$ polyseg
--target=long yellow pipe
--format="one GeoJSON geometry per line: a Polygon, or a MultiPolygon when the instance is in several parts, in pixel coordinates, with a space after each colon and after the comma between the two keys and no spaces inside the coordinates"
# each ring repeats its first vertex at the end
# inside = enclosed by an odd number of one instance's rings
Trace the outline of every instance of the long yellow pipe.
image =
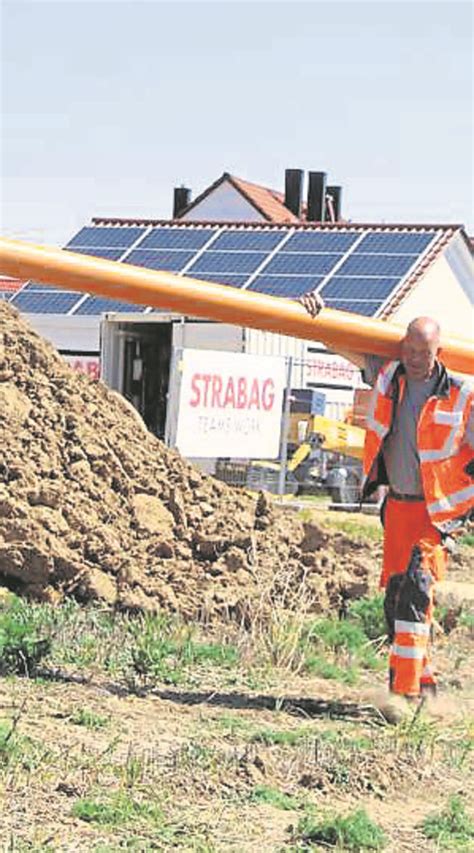
{"type": "MultiPolygon", "coordinates": [[[[23,279],[31,278],[67,289],[80,291],[205,318],[311,340],[319,340],[336,349],[395,357],[399,355],[400,342],[404,332],[402,328],[385,322],[331,309],[324,309],[317,319],[312,319],[296,301],[247,291],[164,272],[152,270],[49,247],[41,247],[0,238],[0,273],[23,279]]],[[[444,337],[442,341],[442,359],[447,366],[462,373],[474,374],[474,344],[466,340],[444,337]]]]}

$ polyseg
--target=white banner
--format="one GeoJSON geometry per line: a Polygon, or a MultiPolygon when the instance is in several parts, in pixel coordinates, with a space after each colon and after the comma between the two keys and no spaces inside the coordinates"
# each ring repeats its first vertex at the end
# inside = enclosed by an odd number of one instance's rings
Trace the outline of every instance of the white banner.
{"type": "Polygon", "coordinates": [[[256,356],[219,351],[184,349],[181,367],[181,382],[176,444],[182,454],[188,457],[278,458],[283,396],[286,379],[284,358],[256,356]]]}

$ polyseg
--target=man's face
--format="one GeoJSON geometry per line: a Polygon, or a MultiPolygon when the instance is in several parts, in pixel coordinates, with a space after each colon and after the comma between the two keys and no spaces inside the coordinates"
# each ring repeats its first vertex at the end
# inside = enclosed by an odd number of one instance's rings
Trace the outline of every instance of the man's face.
{"type": "Polygon", "coordinates": [[[439,342],[437,336],[426,336],[417,332],[408,332],[402,342],[401,359],[405,369],[407,377],[414,380],[422,380],[428,378],[432,373],[435,363],[439,347],[439,342]]]}

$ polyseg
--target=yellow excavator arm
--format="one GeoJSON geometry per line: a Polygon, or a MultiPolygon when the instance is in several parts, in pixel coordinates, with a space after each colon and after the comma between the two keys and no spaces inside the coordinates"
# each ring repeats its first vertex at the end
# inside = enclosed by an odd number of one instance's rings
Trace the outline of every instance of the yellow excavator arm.
{"type": "MultiPolygon", "coordinates": [[[[365,430],[359,427],[340,421],[332,420],[323,416],[314,415],[309,423],[309,427],[310,435],[320,435],[323,440],[321,444],[321,448],[328,451],[342,454],[359,459],[363,459],[363,454],[365,435],[365,430]]],[[[304,444],[297,452],[301,451],[304,444]]]]}

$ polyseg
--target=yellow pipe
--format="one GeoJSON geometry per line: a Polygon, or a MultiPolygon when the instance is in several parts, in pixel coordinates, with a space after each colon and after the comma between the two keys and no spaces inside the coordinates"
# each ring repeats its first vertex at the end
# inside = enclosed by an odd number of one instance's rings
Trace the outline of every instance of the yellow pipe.
{"type": "MultiPolygon", "coordinates": [[[[49,247],[41,247],[0,238],[0,270],[3,274],[24,279],[32,278],[67,289],[80,291],[228,323],[235,325],[265,330],[299,338],[322,341],[331,348],[364,353],[368,352],[388,357],[398,357],[400,341],[404,333],[404,329],[385,322],[327,308],[316,319],[312,319],[296,301],[243,290],[160,271],[155,271],[49,247]]],[[[442,360],[452,370],[474,375],[474,344],[461,339],[442,337],[442,360]]]]}

